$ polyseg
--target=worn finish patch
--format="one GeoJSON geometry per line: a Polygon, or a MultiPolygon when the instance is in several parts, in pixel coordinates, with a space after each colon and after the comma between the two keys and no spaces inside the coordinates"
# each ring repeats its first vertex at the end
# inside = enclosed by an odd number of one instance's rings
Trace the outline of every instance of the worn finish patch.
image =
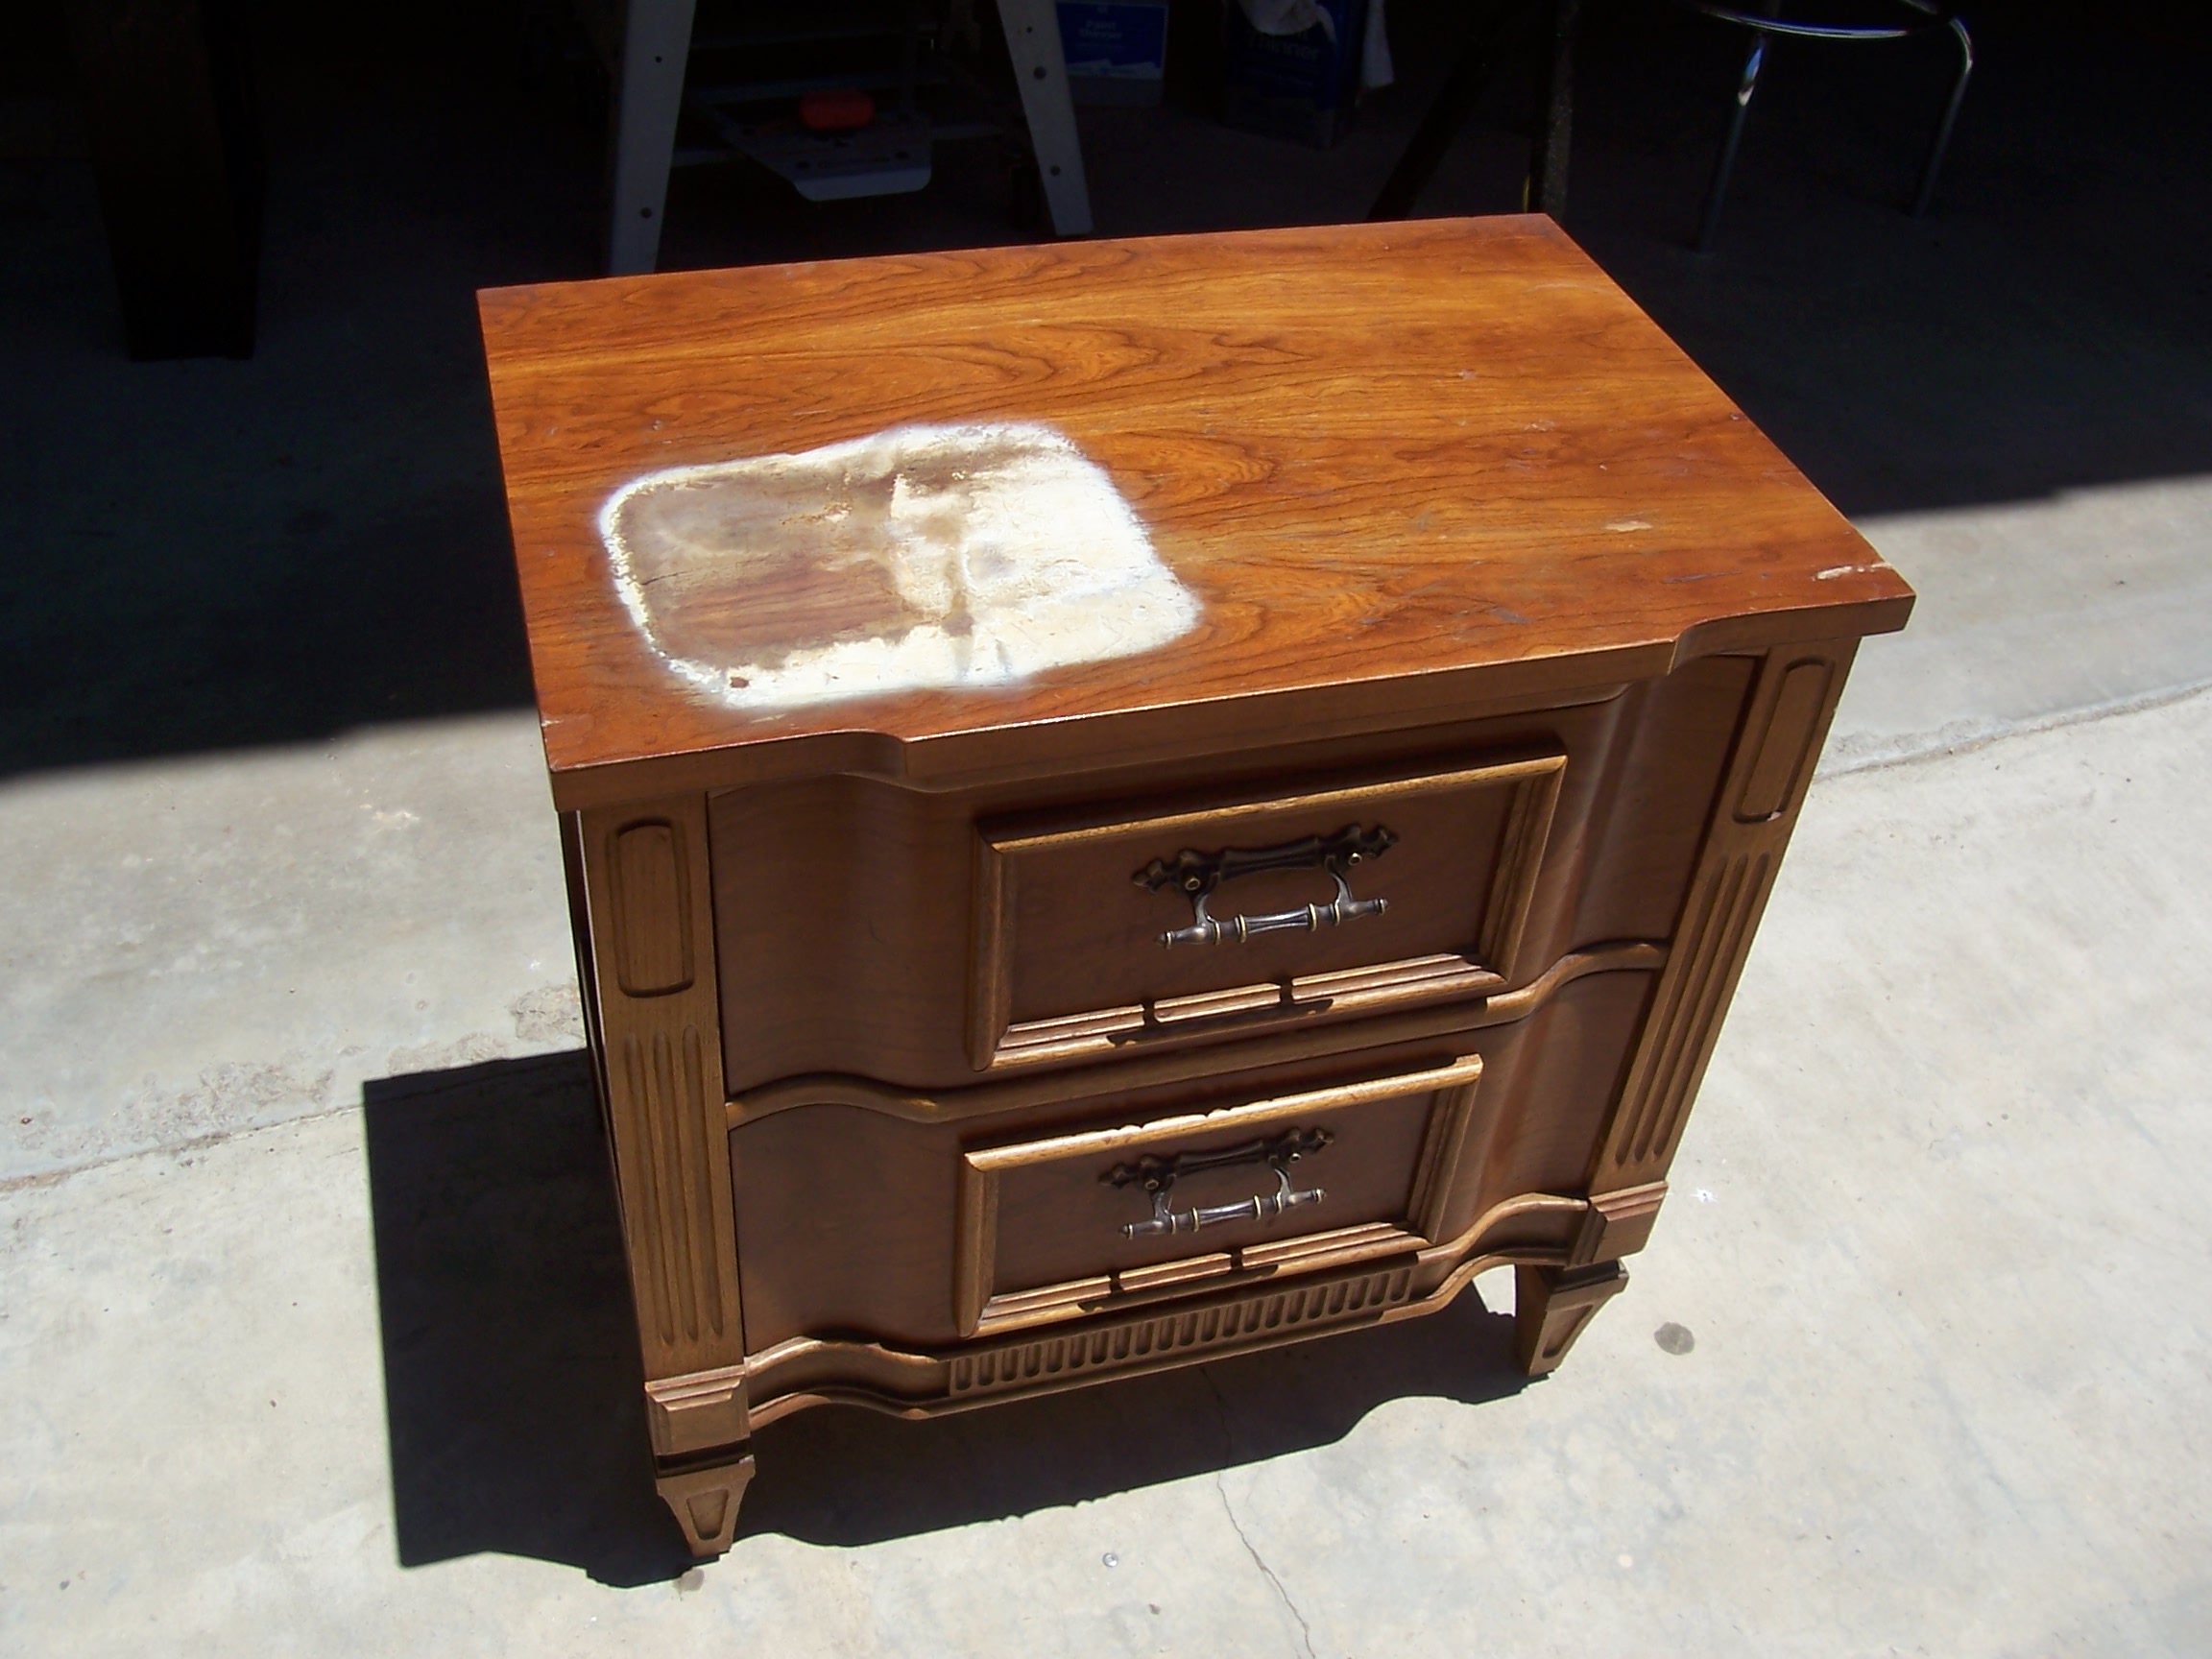
{"type": "Polygon", "coordinates": [[[1144,528],[1107,474],[1062,434],[1039,424],[909,426],[815,450],[656,471],[620,488],[604,504],[598,520],[619,591],[635,622],[675,675],[733,707],[771,709],[904,689],[999,686],[1048,669],[1133,655],[1166,644],[1195,625],[1198,602],[1154,552],[1144,528]]]}

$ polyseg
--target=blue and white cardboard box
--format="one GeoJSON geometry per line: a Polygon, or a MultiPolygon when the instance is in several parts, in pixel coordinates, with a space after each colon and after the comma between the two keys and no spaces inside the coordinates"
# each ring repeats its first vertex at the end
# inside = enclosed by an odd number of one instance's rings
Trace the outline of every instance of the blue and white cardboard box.
{"type": "Polygon", "coordinates": [[[1165,67],[1168,12],[1167,0],[1058,0],[1056,7],[1071,96],[1079,103],[1149,105],[1160,102],[1165,67]]]}
{"type": "Polygon", "coordinates": [[[1225,73],[1222,118],[1230,125],[1328,147],[1347,130],[1359,86],[1369,0],[1230,0],[1225,9],[1225,73]]]}

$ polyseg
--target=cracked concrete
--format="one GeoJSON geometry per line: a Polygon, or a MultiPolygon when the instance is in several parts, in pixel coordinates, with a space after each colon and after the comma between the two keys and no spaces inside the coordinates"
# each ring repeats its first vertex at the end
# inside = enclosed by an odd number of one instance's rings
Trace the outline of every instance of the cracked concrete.
{"type": "MultiPolygon", "coordinates": [[[[1226,1470],[1215,1470],[1213,1482],[1223,1513],[1252,1564],[1270,1587],[1283,1609],[1295,1623],[1301,1650],[1310,1659],[1316,1659],[1310,1624],[1280,1578],[1258,1549],[1236,1512],[1236,1507],[1228,1490],[1226,1470]]],[[[1230,1465],[1239,1461],[1235,1422],[1215,1367],[1201,1367],[1196,1374],[1206,1386],[1219,1423],[1224,1461],[1230,1465]]]]}
{"type": "Polygon", "coordinates": [[[1216,1472],[1214,1482],[1223,1512],[1253,1565],[1265,1580],[1280,1602],[1282,1608],[1296,1623],[1300,1647],[1309,1659],[1317,1659],[1310,1625],[1277,1575],[1261,1553],[1238,1518],[1228,1492],[1224,1474],[1216,1472]]]}

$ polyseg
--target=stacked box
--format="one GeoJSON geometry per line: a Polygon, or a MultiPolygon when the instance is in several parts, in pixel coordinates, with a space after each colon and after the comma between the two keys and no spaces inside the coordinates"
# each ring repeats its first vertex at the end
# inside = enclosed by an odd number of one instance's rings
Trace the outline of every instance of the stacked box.
{"type": "Polygon", "coordinates": [[[1071,95],[1076,103],[1149,106],[1161,102],[1169,10],[1165,0],[1059,0],[1056,9],[1071,95]]]}
{"type": "Polygon", "coordinates": [[[1367,0],[1311,0],[1296,10],[1278,1],[1231,0],[1226,7],[1226,60],[1222,118],[1231,126],[1295,139],[1320,147],[1332,146],[1348,129],[1358,85],[1367,0]],[[1301,10],[1317,19],[1297,34],[1269,33],[1254,24],[1255,13],[1266,21],[1297,16],[1301,10]]]}

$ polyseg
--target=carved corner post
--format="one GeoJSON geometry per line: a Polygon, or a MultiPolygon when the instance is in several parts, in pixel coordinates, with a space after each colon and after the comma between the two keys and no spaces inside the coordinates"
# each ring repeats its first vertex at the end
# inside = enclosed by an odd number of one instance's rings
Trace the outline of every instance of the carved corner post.
{"type": "Polygon", "coordinates": [[[731,1547],[740,1497],[753,1473],[725,1106],[704,797],[688,796],[578,813],[575,827],[590,941],[588,987],[647,1384],[647,1412],[660,1489],[696,1554],[714,1555],[731,1547]]]}
{"type": "Polygon", "coordinates": [[[1579,1268],[1553,1268],[1525,1265],[1516,1266],[1515,1351],[1518,1363],[1531,1377],[1544,1376],[1555,1368],[1598,1310],[1626,1285],[1627,1270],[1616,1260],[1579,1268]]]}
{"type": "Polygon", "coordinates": [[[1627,1278],[1619,1259],[1645,1246],[1667,1190],[1665,1180],[1770,891],[1855,654],[1857,639],[1775,648],[1762,659],[1733,755],[1714,806],[1677,926],[1623,1088],[1588,1180],[1591,1208],[1561,1269],[1522,1269],[1517,1279],[1517,1341],[1531,1376],[1553,1368],[1600,1303],[1619,1290],[1627,1278]],[[1601,1281],[1594,1300],[1579,1301],[1601,1281]]]}

